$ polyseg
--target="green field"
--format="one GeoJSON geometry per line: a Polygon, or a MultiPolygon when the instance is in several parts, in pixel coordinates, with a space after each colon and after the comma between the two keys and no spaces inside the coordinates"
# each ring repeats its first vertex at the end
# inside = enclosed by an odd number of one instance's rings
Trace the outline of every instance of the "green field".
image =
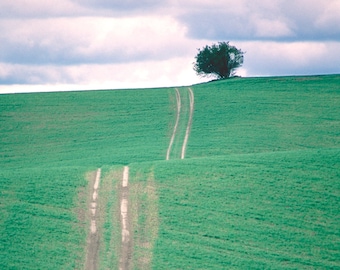
{"type": "MultiPolygon", "coordinates": [[[[340,75],[300,77],[237,78],[191,86],[195,98],[193,120],[185,158],[180,160],[181,142],[175,139],[170,160],[165,160],[176,117],[176,88],[118,90],[0,95],[0,269],[83,269],[86,261],[86,244],[89,232],[89,176],[99,167],[103,172],[99,191],[100,219],[99,223],[100,241],[98,269],[118,269],[120,252],[119,187],[123,166],[130,166],[129,193],[133,246],[130,269],[340,269],[340,75]]],[[[187,86],[180,90],[183,106],[178,132],[184,137],[188,108],[187,86]]]]}

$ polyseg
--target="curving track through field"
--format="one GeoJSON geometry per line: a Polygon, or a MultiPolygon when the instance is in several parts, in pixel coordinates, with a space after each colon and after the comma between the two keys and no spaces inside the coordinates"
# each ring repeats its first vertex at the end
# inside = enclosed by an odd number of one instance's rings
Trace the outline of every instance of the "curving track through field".
{"type": "Polygon", "coordinates": [[[188,118],[186,126],[185,134],[183,140],[182,146],[181,147],[181,151],[180,158],[184,160],[185,157],[187,146],[188,141],[191,129],[193,119],[194,105],[194,94],[191,88],[187,88],[188,93],[189,97],[189,102],[188,102],[184,99],[181,98],[181,94],[178,88],[175,89],[177,106],[176,119],[172,134],[167,151],[166,157],[166,161],[170,159],[171,151],[173,151],[175,138],[176,136],[180,136],[182,132],[185,132],[179,128],[179,123],[183,117],[185,117],[185,110],[181,108],[186,108],[189,113],[188,114],[188,118]]]}
{"type": "Polygon", "coordinates": [[[180,117],[181,109],[181,99],[180,94],[178,89],[177,88],[175,89],[176,93],[177,111],[176,115],[176,119],[172,135],[170,141],[168,149],[167,148],[166,160],[169,160],[170,158],[170,154],[174,141],[177,130],[180,117]]]}
{"type": "MultiPolygon", "coordinates": [[[[176,102],[176,118],[166,155],[166,160],[169,160],[171,156],[180,153],[179,158],[184,159],[185,156],[193,119],[194,105],[194,94],[191,88],[183,89],[175,88],[176,102]]],[[[128,184],[129,176],[129,166],[124,166],[121,185],[119,189],[120,205],[120,213],[121,235],[119,262],[119,269],[124,270],[130,268],[132,253],[132,243],[130,238],[131,222],[131,216],[129,213],[129,188],[128,184]]],[[[101,169],[99,168],[96,172],[95,176],[92,181],[91,190],[92,195],[89,208],[90,212],[90,232],[87,244],[86,264],[84,269],[91,270],[98,269],[99,263],[98,259],[99,252],[100,236],[97,227],[98,217],[98,197],[99,185],[101,174],[101,169]]]]}
{"type": "Polygon", "coordinates": [[[101,169],[99,168],[96,172],[94,183],[92,189],[91,187],[92,195],[91,201],[89,209],[91,218],[90,225],[90,234],[87,243],[86,259],[85,270],[94,270],[98,268],[98,261],[99,243],[100,239],[99,234],[97,230],[98,210],[98,194],[99,186],[101,175],[101,169]]]}
{"type": "Polygon", "coordinates": [[[183,159],[185,158],[185,154],[187,146],[189,136],[191,129],[193,117],[194,105],[194,96],[193,92],[191,88],[188,88],[189,94],[189,103],[190,107],[189,112],[189,117],[188,122],[184,139],[182,147],[181,155],[181,159],[183,159]]]}

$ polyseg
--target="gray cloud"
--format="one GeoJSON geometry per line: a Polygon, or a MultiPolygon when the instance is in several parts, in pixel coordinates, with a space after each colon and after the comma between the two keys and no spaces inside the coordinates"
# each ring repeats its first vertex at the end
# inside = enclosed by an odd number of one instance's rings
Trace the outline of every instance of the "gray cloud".
{"type": "Polygon", "coordinates": [[[113,0],[51,0],[46,2],[39,0],[13,0],[0,2],[0,84],[9,84],[94,83],[101,85],[105,82],[113,82],[124,81],[124,85],[141,82],[140,87],[153,83],[160,77],[159,82],[180,82],[195,83],[192,65],[197,48],[218,41],[229,40],[232,44],[246,52],[244,67],[239,71],[241,75],[281,75],[338,73],[340,64],[340,0],[296,0],[292,1],[278,0],[214,0],[188,0],[184,1],[172,0],[131,0],[127,1],[113,0]],[[181,79],[174,80],[176,72],[181,75],[181,79]],[[112,81],[112,74],[117,75],[116,79],[112,81]]]}
{"type": "Polygon", "coordinates": [[[102,8],[106,9],[129,12],[136,10],[149,10],[159,6],[163,4],[164,6],[165,1],[161,2],[158,0],[123,0],[125,1],[117,0],[73,0],[79,4],[92,7],[93,8],[102,9],[102,8]]]}
{"type": "Polygon", "coordinates": [[[69,73],[67,69],[56,66],[41,66],[37,65],[35,66],[4,64],[0,64],[0,84],[6,84],[4,85],[15,84],[35,84],[56,83],[70,83],[75,81],[71,74],[69,73]]]}
{"type": "Polygon", "coordinates": [[[53,0],[49,1],[33,0],[28,1],[26,0],[12,0],[10,1],[0,1],[0,19],[12,19],[19,18],[23,20],[29,18],[40,18],[63,17],[69,17],[90,15],[94,13],[91,10],[70,0],[53,0]]]}
{"type": "Polygon", "coordinates": [[[247,52],[243,68],[246,69],[247,73],[253,76],[272,75],[293,75],[316,74],[340,73],[340,42],[279,42],[247,41],[245,42],[237,42],[238,46],[247,52]]]}
{"type": "Polygon", "coordinates": [[[179,19],[188,26],[190,37],[199,39],[206,38],[214,40],[265,40],[288,41],[297,41],[340,40],[340,16],[334,15],[340,12],[340,6],[337,1],[331,1],[318,0],[312,1],[300,0],[292,1],[288,4],[284,1],[273,1],[269,6],[266,1],[258,1],[251,3],[244,0],[244,4],[235,11],[227,5],[220,8],[220,10],[210,9],[191,12],[188,10],[187,14],[179,16],[179,19]]]}
{"type": "Polygon", "coordinates": [[[21,20],[0,21],[0,28],[5,30],[0,33],[0,37],[3,42],[0,48],[0,62],[15,63],[38,65],[43,64],[68,65],[90,63],[110,63],[135,62],[147,60],[162,60],[186,54],[190,49],[190,45],[185,39],[185,28],[169,17],[145,17],[118,19],[114,18],[92,17],[71,18],[35,19],[27,19],[24,24],[21,20]]]}
{"type": "Polygon", "coordinates": [[[159,13],[155,10],[158,8],[166,7],[168,1],[146,0],[127,0],[123,1],[119,0],[52,0],[48,1],[34,0],[26,1],[28,0],[12,0],[10,1],[0,1],[0,18],[10,18],[8,19],[19,18],[23,19],[30,18],[41,18],[64,17],[94,16],[95,17],[101,16],[112,17],[110,16],[118,17],[138,15],[149,13],[150,15],[159,13]]]}

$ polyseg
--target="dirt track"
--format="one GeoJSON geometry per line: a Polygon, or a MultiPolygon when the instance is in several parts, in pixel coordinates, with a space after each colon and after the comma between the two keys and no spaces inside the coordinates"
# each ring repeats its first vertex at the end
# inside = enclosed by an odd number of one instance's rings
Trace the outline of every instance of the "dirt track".
{"type": "MultiPolygon", "coordinates": [[[[132,247],[133,246],[131,232],[131,216],[129,203],[129,186],[128,182],[129,178],[129,167],[125,166],[123,171],[121,184],[118,189],[120,205],[121,241],[119,256],[119,270],[127,270],[131,267],[132,247]]],[[[87,242],[86,255],[86,259],[85,270],[95,270],[99,268],[99,254],[100,234],[97,227],[99,218],[98,203],[98,193],[101,174],[101,169],[99,169],[95,172],[93,172],[90,178],[90,194],[92,195],[89,201],[90,231],[87,242]]],[[[181,149],[181,159],[185,158],[187,144],[192,124],[194,107],[194,95],[192,89],[188,87],[189,99],[189,104],[184,104],[189,107],[189,113],[188,122],[186,126],[185,137],[181,149]]],[[[179,133],[178,128],[181,115],[182,102],[181,99],[180,92],[176,87],[176,98],[177,106],[176,119],[173,131],[167,151],[166,160],[170,160],[170,155],[176,135],[179,133]]],[[[157,233],[157,218],[153,217],[153,213],[148,213],[152,215],[152,219],[148,224],[148,228],[155,236],[157,233]]],[[[146,189],[149,196],[149,201],[154,201],[156,196],[153,185],[150,184],[150,179],[148,188],[146,189]]],[[[146,256],[141,264],[148,265],[152,256],[151,253],[146,256]]],[[[144,243],[147,246],[152,246],[150,240],[144,243]]],[[[149,208],[154,210],[152,205],[149,208]]],[[[181,130],[182,134],[185,130],[181,130]]]]}
{"type": "Polygon", "coordinates": [[[183,159],[185,158],[185,154],[188,140],[192,124],[193,115],[194,107],[194,96],[193,92],[191,88],[188,88],[189,93],[190,105],[189,118],[186,130],[186,132],[182,148],[181,155],[181,159],[183,159]]]}
{"type": "MultiPolygon", "coordinates": [[[[194,94],[191,88],[188,88],[189,98],[189,115],[188,122],[186,128],[185,136],[183,142],[181,150],[181,154],[180,158],[183,159],[185,158],[186,148],[187,148],[187,144],[191,129],[193,116],[194,108],[194,94]]],[[[182,106],[182,102],[179,91],[176,87],[175,92],[176,90],[176,98],[177,106],[176,119],[173,131],[167,151],[166,157],[166,161],[170,159],[170,155],[173,145],[176,134],[178,134],[179,133],[178,128],[179,121],[181,116],[181,109],[183,105],[182,106]]]]}
{"type": "Polygon", "coordinates": [[[95,177],[91,177],[90,181],[92,198],[91,196],[89,209],[90,215],[90,233],[87,242],[86,259],[85,270],[94,270],[98,269],[98,259],[99,245],[100,239],[99,234],[97,230],[98,211],[98,202],[97,204],[99,184],[101,175],[101,170],[100,168],[95,172],[95,177]]]}
{"type": "Polygon", "coordinates": [[[166,160],[169,160],[170,156],[171,149],[173,144],[174,140],[176,134],[179,121],[181,109],[181,99],[180,94],[178,89],[176,87],[175,92],[176,90],[176,95],[177,109],[176,120],[173,131],[170,141],[169,146],[167,150],[166,160]]]}
{"type": "Polygon", "coordinates": [[[128,207],[129,203],[128,198],[129,189],[128,185],[129,173],[129,167],[125,165],[123,172],[122,184],[119,192],[121,200],[120,202],[121,222],[122,233],[121,234],[122,237],[121,242],[121,249],[119,263],[119,270],[125,270],[129,269],[130,261],[132,254],[132,244],[130,240],[130,225],[128,207]]]}

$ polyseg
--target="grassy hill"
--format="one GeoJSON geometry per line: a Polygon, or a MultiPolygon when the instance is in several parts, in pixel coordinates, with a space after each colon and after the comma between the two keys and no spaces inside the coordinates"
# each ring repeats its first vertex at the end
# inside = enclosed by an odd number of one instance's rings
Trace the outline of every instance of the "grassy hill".
{"type": "MultiPolygon", "coordinates": [[[[103,175],[99,192],[100,217],[99,228],[100,236],[99,269],[115,268],[119,265],[120,225],[118,221],[118,187],[123,166],[130,165],[130,196],[133,249],[131,264],[134,268],[173,269],[263,269],[340,268],[340,262],[340,181],[340,75],[302,77],[240,78],[191,86],[195,96],[193,121],[184,161],[175,155],[180,152],[181,143],[175,139],[170,160],[165,160],[167,151],[176,120],[176,92],[174,88],[0,95],[0,183],[1,187],[0,208],[0,269],[82,269],[85,263],[86,243],[89,231],[89,180],[93,171],[102,167],[103,175]]],[[[188,103],[187,87],[179,88],[183,105],[179,133],[184,134],[188,103]]]]}

